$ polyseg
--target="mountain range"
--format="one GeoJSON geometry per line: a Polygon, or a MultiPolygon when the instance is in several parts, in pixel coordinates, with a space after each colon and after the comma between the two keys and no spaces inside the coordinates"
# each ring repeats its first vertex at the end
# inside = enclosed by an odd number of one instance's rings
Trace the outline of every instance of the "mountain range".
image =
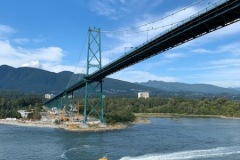
{"type": "MultiPolygon", "coordinates": [[[[26,67],[14,68],[3,64],[0,68],[0,90],[13,90],[30,93],[43,94],[49,93],[56,94],[62,92],[65,88],[74,83],[76,83],[79,78],[82,78],[83,75],[79,74],[73,74],[72,72],[66,71],[55,73],[40,69],[26,67]]],[[[103,91],[105,95],[118,96],[136,96],[138,91],[146,91],[150,92],[150,95],[173,96],[197,97],[210,96],[216,95],[227,96],[240,95],[240,91],[234,89],[224,88],[206,84],[187,84],[174,82],[152,81],[145,82],[141,83],[132,83],[115,79],[109,78],[105,78],[103,82],[103,91]]],[[[84,94],[84,89],[81,89],[77,92],[80,94],[84,94]]]]}
{"type": "Polygon", "coordinates": [[[180,92],[184,91],[189,92],[197,92],[207,94],[239,94],[238,88],[234,89],[235,88],[225,88],[212,85],[206,84],[188,84],[176,82],[167,82],[151,80],[151,81],[139,83],[139,84],[150,87],[157,88],[161,90],[172,92],[180,92]]]}
{"type": "MultiPolygon", "coordinates": [[[[47,71],[40,69],[26,67],[14,68],[3,64],[0,68],[0,90],[13,90],[30,93],[44,94],[48,93],[57,94],[61,92],[68,86],[77,82],[77,80],[84,75],[78,74],[73,74],[72,72],[66,71],[61,72],[57,73],[47,71]]],[[[149,87],[134,83],[131,83],[114,79],[109,78],[105,78],[103,83],[104,89],[105,94],[116,95],[129,95],[134,94],[140,91],[149,91],[155,94],[160,93],[159,89],[149,87]]],[[[78,92],[82,93],[85,91],[82,89],[78,92]]]]}

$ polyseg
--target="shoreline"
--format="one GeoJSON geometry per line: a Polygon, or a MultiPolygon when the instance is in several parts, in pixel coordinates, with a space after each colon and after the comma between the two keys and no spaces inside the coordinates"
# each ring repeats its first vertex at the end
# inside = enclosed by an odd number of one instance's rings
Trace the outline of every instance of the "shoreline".
{"type": "Polygon", "coordinates": [[[83,132],[99,132],[110,131],[121,130],[126,129],[132,125],[143,124],[148,124],[152,122],[148,119],[151,118],[213,118],[232,119],[236,119],[240,120],[240,117],[228,117],[220,115],[196,115],[168,113],[135,113],[136,119],[134,122],[124,123],[119,123],[112,125],[107,125],[104,127],[97,125],[90,125],[87,127],[79,127],[79,124],[75,124],[71,123],[67,124],[63,124],[57,125],[50,122],[34,121],[28,121],[12,120],[0,119],[0,125],[2,124],[19,126],[26,127],[48,128],[57,129],[62,129],[66,131],[83,132]]]}
{"type": "Polygon", "coordinates": [[[185,114],[169,113],[135,113],[133,114],[137,117],[150,118],[214,118],[231,119],[239,119],[240,121],[240,117],[229,117],[221,115],[201,115],[185,114]]]}
{"type": "Polygon", "coordinates": [[[27,121],[23,122],[16,120],[15,121],[13,120],[0,119],[0,124],[14,125],[16,126],[31,127],[47,128],[60,128],[62,127],[53,124],[45,123],[45,124],[43,123],[31,121],[27,121]]]}
{"type": "Polygon", "coordinates": [[[80,128],[79,125],[80,124],[73,124],[71,123],[67,124],[63,124],[57,125],[50,122],[46,123],[39,121],[26,121],[12,120],[0,119],[0,124],[11,125],[23,127],[31,127],[44,128],[61,129],[65,130],[66,131],[71,131],[88,132],[93,132],[108,131],[119,130],[128,128],[129,126],[128,124],[120,123],[118,123],[114,125],[107,125],[106,127],[102,127],[97,125],[89,125],[88,127],[84,127],[80,128]]]}

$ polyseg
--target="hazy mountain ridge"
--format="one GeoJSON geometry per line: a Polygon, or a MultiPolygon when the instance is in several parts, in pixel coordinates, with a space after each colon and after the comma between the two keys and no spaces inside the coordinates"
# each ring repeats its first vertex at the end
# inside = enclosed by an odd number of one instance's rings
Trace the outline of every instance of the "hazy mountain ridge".
{"type": "Polygon", "coordinates": [[[228,88],[231,89],[235,90],[240,91],[240,87],[235,87],[237,88],[228,88]]]}
{"type": "Polygon", "coordinates": [[[33,68],[23,67],[19,68],[15,68],[4,65],[5,66],[0,66],[0,74],[1,78],[0,83],[0,89],[5,89],[16,90],[24,92],[42,93],[51,91],[55,92],[57,88],[57,90],[63,90],[66,85],[66,83],[70,80],[66,78],[68,78],[72,75],[71,72],[61,72],[57,74],[47,71],[39,69],[33,68]]]}
{"type": "MultiPolygon", "coordinates": [[[[24,92],[39,93],[41,94],[50,93],[58,94],[62,91],[70,84],[76,83],[80,75],[73,74],[72,72],[66,71],[61,72],[57,73],[46,71],[41,69],[31,68],[25,67],[15,68],[5,65],[0,66],[0,90],[15,90],[24,92]],[[75,80],[70,81],[71,77],[75,80]]],[[[140,91],[149,91],[155,94],[161,92],[159,89],[143,86],[139,84],[131,83],[114,79],[109,78],[105,78],[103,84],[104,88],[103,89],[106,94],[129,94],[136,93],[140,91]]]]}
{"type": "Polygon", "coordinates": [[[220,87],[212,85],[206,84],[188,84],[176,82],[169,82],[157,81],[151,80],[151,81],[139,83],[140,84],[145,86],[152,87],[166,91],[170,92],[181,92],[183,91],[188,92],[210,94],[239,94],[240,92],[234,89],[220,87]]]}
{"type": "MultiPolygon", "coordinates": [[[[66,71],[61,72],[57,73],[47,71],[40,69],[24,67],[16,68],[11,67],[3,64],[0,68],[0,90],[13,90],[30,93],[44,94],[49,93],[57,94],[63,91],[66,87],[75,83],[79,80],[79,76],[84,76],[79,74],[73,74],[72,72],[66,71]],[[69,81],[72,77],[73,81],[69,81]]],[[[166,97],[180,96],[187,97],[205,97],[203,96],[213,97],[216,95],[222,96],[239,94],[240,96],[240,91],[204,84],[199,84],[193,85],[189,84],[168,82],[156,81],[150,81],[142,83],[132,83],[115,79],[105,78],[103,81],[103,91],[105,95],[118,96],[124,95],[125,96],[137,96],[137,92],[142,91],[149,91],[151,96],[158,95],[166,97]]],[[[77,93],[84,94],[84,89],[82,89],[77,93]]]]}

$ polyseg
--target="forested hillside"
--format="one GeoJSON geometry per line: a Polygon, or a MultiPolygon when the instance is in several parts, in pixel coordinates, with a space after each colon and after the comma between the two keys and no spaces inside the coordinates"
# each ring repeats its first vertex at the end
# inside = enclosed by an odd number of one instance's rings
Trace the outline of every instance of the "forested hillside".
{"type": "MultiPolygon", "coordinates": [[[[58,73],[51,72],[39,69],[26,67],[14,68],[9,66],[3,65],[0,68],[0,90],[9,90],[18,91],[26,93],[44,94],[49,93],[57,94],[61,92],[65,89],[70,85],[72,85],[82,78],[82,75],[78,74],[73,74],[72,72],[66,71],[58,73]]],[[[114,79],[108,78],[103,79],[103,87],[104,85],[103,91],[105,95],[119,96],[120,95],[132,96],[136,96],[138,91],[148,91],[152,94],[159,94],[164,92],[158,89],[150,87],[143,86],[139,84],[131,83],[114,79]]],[[[77,94],[84,94],[84,89],[82,89],[77,92],[77,94]]]]}

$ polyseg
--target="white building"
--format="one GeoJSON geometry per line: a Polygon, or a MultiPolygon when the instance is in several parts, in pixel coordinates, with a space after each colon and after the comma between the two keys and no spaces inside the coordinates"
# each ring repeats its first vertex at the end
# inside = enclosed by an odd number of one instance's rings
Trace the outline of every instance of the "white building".
{"type": "Polygon", "coordinates": [[[16,121],[18,119],[14,118],[6,118],[7,121],[16,121]]]}
{"type": "Polygon", "coordinates": [[[52,94],[45,94],[45,98],[47,99],[51,99],[56,95],[52,94]]]}
{"type": "Polygon", "coordinates": [[[145,98],[145,99],[149,98],[149,92],[138,92],[138,98],[145,98]]]}
{"type": "Polygon", "coordinates": [[[19,110],[16,112],[20,113],[22,118],[27,118],[29,113],[30,113],[32,112],[27,112],[24,110],[19,110]]]}

